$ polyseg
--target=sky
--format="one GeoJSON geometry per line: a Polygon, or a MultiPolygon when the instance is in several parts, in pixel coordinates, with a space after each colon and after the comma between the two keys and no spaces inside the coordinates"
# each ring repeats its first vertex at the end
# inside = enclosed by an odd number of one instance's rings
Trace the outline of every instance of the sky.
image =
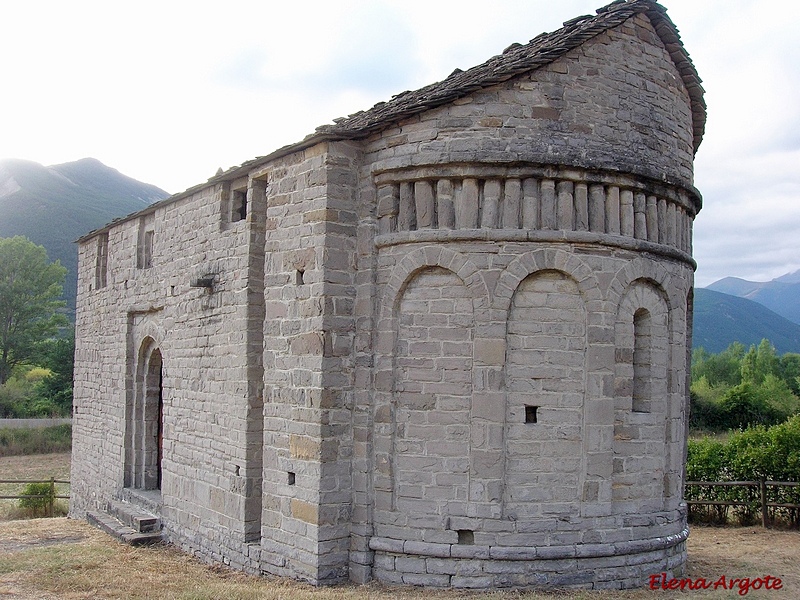
{"type": "MultiPolygon", "coordinates": [[[[592,14],[605,0],[358,0],[283,2],[263,0],[191,1],[169,0],[126,2],[75,0],[23,2],[0,0],[0,78],[0,158],[22,158],[50,166],[91,156],[129,176],[176,194],[230,167],[302,139],[320,125],[367,108],[402,91],[413,90],[480,63],[517,41],[522,43],[579,15],[592,14]]],[[[663,0],[703,81],[709,111],[705,138],[695,158],[695,184],[705,200],[695,223],[694,242],[698,288],[729,275],[762,282],[800,268],[800,6],[800,2],[752,0],[663,0]]]]}

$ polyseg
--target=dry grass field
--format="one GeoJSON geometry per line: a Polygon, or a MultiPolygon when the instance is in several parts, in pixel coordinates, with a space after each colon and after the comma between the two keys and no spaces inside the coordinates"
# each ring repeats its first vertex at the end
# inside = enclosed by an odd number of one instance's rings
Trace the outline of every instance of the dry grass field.
{"type": "MultiPolygon", "coordinates": [[[[59,480],[69,480],[70,474],[70,453],[23,456],[12,456],[0,457],[0,480],[48,480],[52,477],[59,480]]],[[[17,507],[17,500],[6,500],[0,499],[0,521],[19,517],[19,511],[17,507]]],[[[20,485],[0,483],[0,496],[19,494],[24,486],[20,485]]],[[[56,490],[57,495],[69,495],[69,485],[57,485],[56,490]]],[[[65,509],[68,501],[57,501],[65,509]]]]}
{"type": "MultiPolygon", "coordinates": [[[[710,598],[800,598],[800,532],[767,530],[759,528],[722,528],[694,527],[689,540],[689,577],[717,582],[720,577],[757,579],[769,575],[783,579],[781,590],[750,589],[744,596],[739,589],[678,591],[638,589],[621,592],[506,592],[474,593],[398,588],[377,585],[318,588],[287,580],[249,576],[218,566],[210,566],[169,546],[134,548],[119,543],[85,523],[64,518],[0,522],[0,599],[144,599],[209,600],[225,599],[368,600],[454,599],[459,598],[502,600],[610,600],[619,598],[624,600],[710,598]]],[[[8,478],[9,469],[25,468],[16,460],[12,468],[4,457],[0,462],[0,479],[8,478]]],[[[59,459],[52,457],[28,457],[36,460],[42,469],[59,464],[59,459]]],[[[39,477],[28,472],[23,478],[39,477]]]]}
{"type": "MultiPolygon", "coordinates": [[[[0,522],[0,598],[23,599],[165,599],[197,600],[228,599],[356,600],[456,599],[468,596],[476,599],[509,600],[526,599],[579,600],[709,598],[742,598],[738,590],[673,591],[640,589],[621,592],[508,592],[476,593],[437,591],[371,585],[318,588],[287,580],[248,576],[223,567],[206,565],[170,546],[134,548],[119,543],[85,523],[64,518],[0,522]]],[[[769,575],[782,578],[782,590],[749,590],[747,598],[800,598],[800,533],[746,528],[720,528],[695,527],[690,538],[689,577],[717,581],[720,577],[753,579],[769,575]]]]}

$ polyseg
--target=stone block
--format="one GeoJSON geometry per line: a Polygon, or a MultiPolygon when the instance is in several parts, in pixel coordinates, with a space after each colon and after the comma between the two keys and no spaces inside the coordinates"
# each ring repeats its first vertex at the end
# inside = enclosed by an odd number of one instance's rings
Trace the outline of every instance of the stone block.
{"type": "Polygon", "coordinates": [[[501,339],[477,339],[474,343],[474,357],[476,365],[502,365],[505,359],[506,347],[506,341],[501,339]]]}
{"type": "Polygon", "coordinates": [[[308,503],[295,498],[293,498],[290,503],[291,507],[291,513],[293,517],[305,522],[316,525],[318,522],[319,517],[317,505],[308,503]]]}
{"type": "Polygon", "coordinates": [[[443,587],[448,587],[450,584],[450,576],[442,574],[428,574],[404,573],[402,576],[402,582],[406,584],[418,586],[443,587]]]}
{"type": "Polygon", "coordinates": [[[426,559],[424,558],[404,556],[398,556],[395,560],[395,569],[399,572],[403,573],[404,575],[413,573],[418,574],[426,573],[426,559]]]}
{"type": "Polygon", "coordinates": [[[465,576],[455,575],[450,580],[450,586],[454,588],[471,589],[485,589],[493,587],[494,582],[494,578],[490,576],[465,576]]]}

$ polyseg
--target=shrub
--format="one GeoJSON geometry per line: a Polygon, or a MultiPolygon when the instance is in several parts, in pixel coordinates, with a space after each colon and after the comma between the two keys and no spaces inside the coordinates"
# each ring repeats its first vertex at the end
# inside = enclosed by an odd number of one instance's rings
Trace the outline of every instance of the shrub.
{"type": "Polygon", "coordinates": [[[50,513],[50,508],[55,501],[55,494],[54,487],[49,483],[28,483],[22,492],[22,496],[28,496],[19,499],[19,507],[28,512],[32,516],[46,516],[50,513]]]}
{"type": "Polygon", "coordinates": [[[719,405],[724,427],[731,429],[743,429],[751,425],[770,425],[779,422],[781,416],[778,411],[768,404],[761,395],[757,393],[751,383],[745,382],[730,389],[723,397],[719,405]]]}
{"type": "MultiPolygon", "coordinates": [[[[759,425],[731,434],[725,443],[709,438],[689,441],[686,471],[688,481],[777,481],[800,482],[800,415],[796,415],[783,423],[769,427],[759,425]]],[[[753,521],[760,510],[760,495],[758,486],[742,487],[687,487],[686,500],[732,501],[743,503],[732,510],[742,525],[753,521]]],[[[800,504],[800,487],[775,487],[769,486],[767,502],[778,504],[800,504]]],[[[727,519],[728,508],[722,505],[709,508],[692,507],[690,514],[693,519],[708,520],[724,523],[727,519]]],[[[781,520],[796,526],[800,523],[800,510],[786,507],[772,507],[771,512],[772,518],[781,520]]]]}
{"type": "Polygon", "coordinates": [[[689,425],[692,430],[701,430],[718,431],[725,428],[725,418],[719,406],[719,401],[712,398],[710,394],[705,393],[704,387],[708,385],[706,379],[702,377],[697,388],[693,383],[690,393],[690,404],[689,425]]]}
{"type": "Polygon", "coordinates": [[[0,384],[0,418],[14,418],[24,414],[30,386],[27,382],[21,381],[14,379],[10,379],[6,384],[0,384]]]}

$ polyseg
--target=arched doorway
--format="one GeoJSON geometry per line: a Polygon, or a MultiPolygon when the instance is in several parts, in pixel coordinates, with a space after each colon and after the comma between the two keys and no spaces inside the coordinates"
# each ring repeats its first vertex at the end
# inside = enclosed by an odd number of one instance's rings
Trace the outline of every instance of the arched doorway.
{"type": "Polygon", "coordinates": [[[162,358],[160,350],[156,348],[151,353],[148,361],[145,374],[144,397],[143,407],[144,411],[143,443],[144,457],[144,479],[142,487],[147,490],[160,489],[161,479],[161,465],[163,442],[163,385],[162,358]]]}
{"type": "Polygon", "coordinates": [[[135,377],[135,391],[132,404],[128,406],[126,417],[126,486],[143,490],[160,490],[162,477],[164,416],[163,374],[163,358],[160,350],[151,338],[147,338],[143,343],[139,352],[135,377]]]}

